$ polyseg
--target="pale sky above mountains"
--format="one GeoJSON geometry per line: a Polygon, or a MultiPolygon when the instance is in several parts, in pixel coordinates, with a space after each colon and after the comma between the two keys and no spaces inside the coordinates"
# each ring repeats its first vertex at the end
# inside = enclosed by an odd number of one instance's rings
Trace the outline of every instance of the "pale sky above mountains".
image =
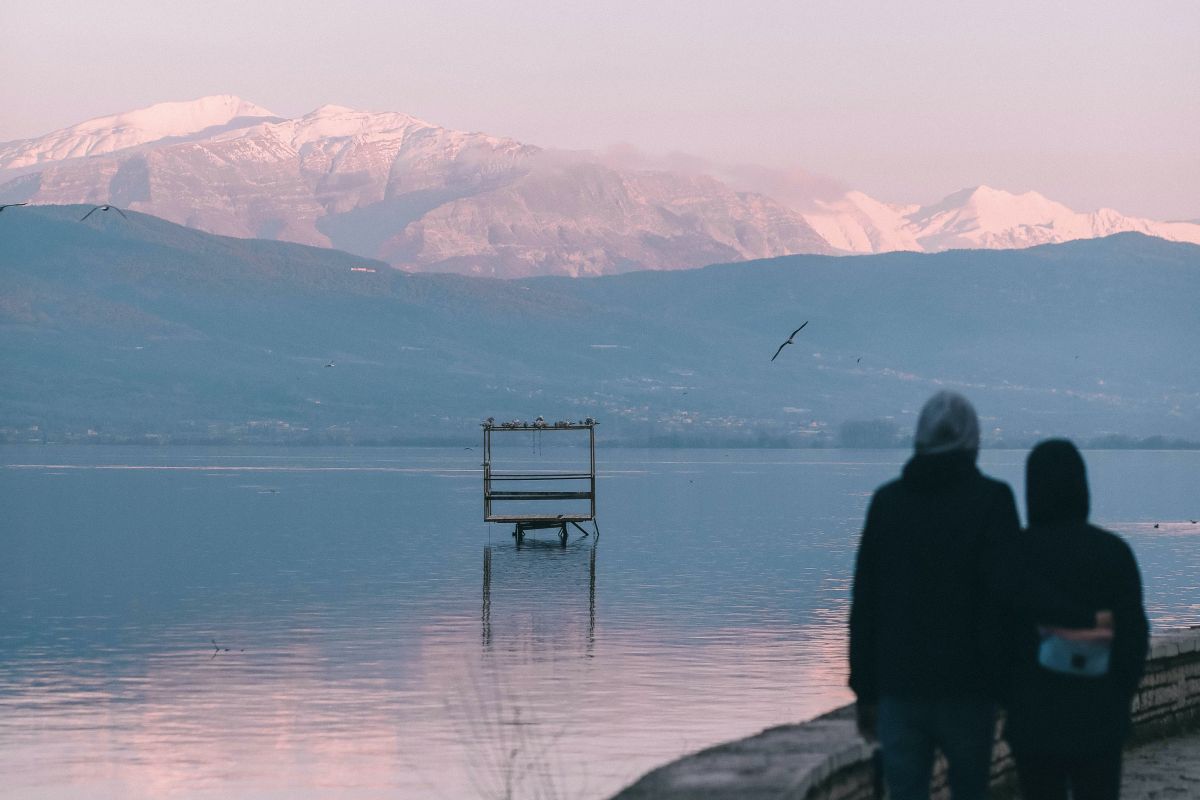
{"type": "Polygon", "coordinates": [[[0,3],[0,141],[37,136],[88,118],[168,101],[230,92],[290,117],[326,103],[405,112],[445,127],[482,131],[548,147],[605,149],[622,142],[653,153],[683,152],[726,163],[755,162],[821,173],[887,201],[926,203],[967,186],[986,184],[1017,192],[1033,189],[1081,211],[1106,206],[1157,219],[1200,218],[1200,79],[1200,5],[1190,0],[1132,3],[832,2],[612,2],[581,4],[539,0],[516,2],[259,0],[253,1],[63,0],[55,3],[0,3]]]}

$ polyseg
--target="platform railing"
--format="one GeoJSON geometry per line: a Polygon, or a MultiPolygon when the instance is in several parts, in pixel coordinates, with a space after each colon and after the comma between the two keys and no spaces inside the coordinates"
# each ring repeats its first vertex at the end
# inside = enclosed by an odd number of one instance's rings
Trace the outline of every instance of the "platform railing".
{"type": "Polygon", "coordinates": [[[535,424],[484,424],[483,472],[484,492],[484,518],[486,522],[537,523],[556,524],[560,523],[590,521],[595,519],[596,472],[595,463],[595,421],[581,423],[535,424]],[[492,438],[494,433],[515,432],[553,433],[585,430],[588,434],[588,471],[573,470],[569,471],[500,471],[493,468],[492,438]],[[497,512],[494,504],[527,501],[581,501],[587,501],[587,511],[573,510],[568,513],[536,513],[532,511],[502,514],[497,512]],[[526,486],[499,488],[493,484],[544,484],[551,482],[574,482],[570,489],[554,489],[526,486]]]}

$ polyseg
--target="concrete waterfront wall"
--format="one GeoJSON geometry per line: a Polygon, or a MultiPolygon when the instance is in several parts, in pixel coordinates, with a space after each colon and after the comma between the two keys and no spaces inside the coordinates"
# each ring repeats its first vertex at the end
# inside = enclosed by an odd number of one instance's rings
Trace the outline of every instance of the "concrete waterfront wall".
{"type": "MultiPolygon", "coordinates": [[[[613,800],[813,800],[875,800],[877,775],[873,762],[874,748],[863,742],[856,732],[853,706],[845,706],[808,722],[768,729],[755,736],[719,745],[683,758],[651,772],[615,796],[613,800]]],[[[1134,743],[1143,743],[1200,726],[1200,629],[1193,628],[1154,636],[1145,675],[1133,702],[1134,743]]],[[[1015,769],[1006,744],[998,738],[993,755],[992,776],[994,793],[1001,797],[1015,787],[1015,769]]],[[[939,766],[934,779],[934,798],[947,796],[943,769],[939,766]]]]}

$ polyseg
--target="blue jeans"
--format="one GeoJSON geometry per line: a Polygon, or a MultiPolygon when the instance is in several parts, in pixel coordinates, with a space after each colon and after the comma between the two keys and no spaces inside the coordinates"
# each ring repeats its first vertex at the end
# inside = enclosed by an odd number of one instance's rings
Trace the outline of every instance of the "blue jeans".
{"type": "Polygon", "coordinates": [[[991,701],[983,698],[915,699],[883,696],[879,704],[877,731],[883,757],[884,773],[891,800],[929,800],[935,747],[941,750],[948,763],[948,780],[952,800],[986,800],[988,792],[995,723],[995,708],[991,701]]]}

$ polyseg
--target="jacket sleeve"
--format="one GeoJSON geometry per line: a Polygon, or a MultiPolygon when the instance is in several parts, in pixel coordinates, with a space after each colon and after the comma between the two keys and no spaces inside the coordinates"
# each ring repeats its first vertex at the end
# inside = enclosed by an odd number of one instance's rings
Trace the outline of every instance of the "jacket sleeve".
{"type": "Polygon", "coordinates": [[[850,669],[849,686],[855,693],[860,704],[873,704],[878,702],[876,659],[877,640],[876,633],[878,623],[875,596],[877,591],[876,560],[877,539],[879,534],[877,522],[877,508],[878,496],[876,495],[869,506],[856,557],[849,622],[850,635],[849,650],[850,669]]]}
{"type": "Polygon", "coordinates": [[[1139,570],[1136,559],[1128,545],[1122,541],[1116,566],[1116,583],[1118,591],[1113,603],[1114,633],[1111,673],[1118,691],[1131,697],[1137,689],[1144,671],[1149,644],[1149,625],[1144,607],[1142,585],[1139,570]]]}

